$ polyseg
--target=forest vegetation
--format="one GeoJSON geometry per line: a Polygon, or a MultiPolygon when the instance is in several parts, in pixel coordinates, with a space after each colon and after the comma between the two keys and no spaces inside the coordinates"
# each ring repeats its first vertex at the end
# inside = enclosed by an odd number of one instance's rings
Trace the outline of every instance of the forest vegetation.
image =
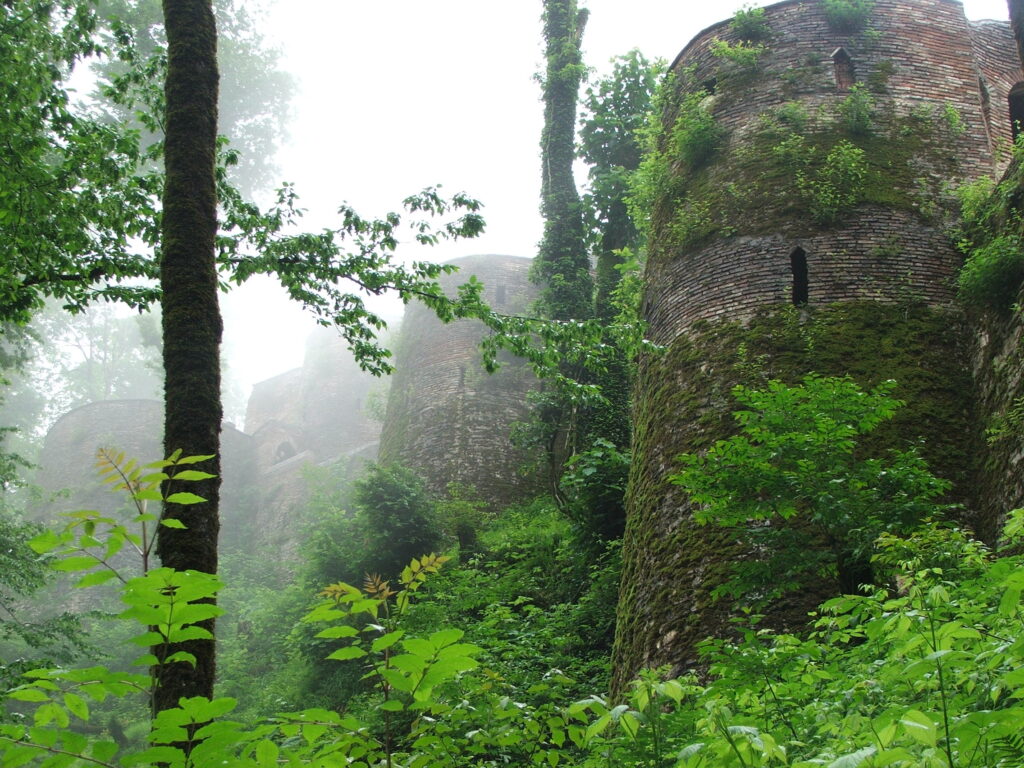
{"type": "MultiPolygon", "coordinates": [[[[480,202],[429,188],[404,200],[401,211],[370,219],[343,205],[337,228],[304,233],[296,190],[286,185],[267,209],[248,201],[272,174],[235,151],[274,145],[282,105],[272,89],[252,99],[218,99],[218,55],[240,60],[239,69],[284,78],[235,2],[218,3],[227,28],[215,30],[212,0],[75,0],[0,0],[0,137],[0,372],[6,408],[0,447],[0,768],[284,766],[721,766],[1007,768],[1024,765],[1024,510],[1007,510],[998,540],[979,541],[916,446],[881,453],[865,447],[902,412],[897,381],[864,388],[848,377],[811,374],[792,384],[771,379],[723,392],[733,416],[728,437],[673,459],[671,479],[697,506],[696,521],[762,556],[732,561],[714,597],[730,631],[700,643],[698,664],[679,675],[651,668],[610,694],[631,449],[630,395],[640,358],[660,353],[643,335],[641,271],[664,159],[658,137],[673,79],[636,50],[618,58],[609,76],[588,83],[580,49],[588,13],[573,0],[545,0],[541,209],[546,225],[532,274],[542,291],[535,317],[507,317],[491,311],[475,278],[450,297],[437,282],[448,266],[395,259],[400,239],[431,245],[480,233],[480,202]],[[495,510],[457,483],[436,495],[406,466],[372,464],[352,483],[342,465],[310,468],[297,562],[282,565],[279,551],[218,550],[221,329],[217,291],[266,274],[347,342],[360,365],[377,375],[391,372],[382,319],[365,297],[384,292],[422,301],[446,321],[472,317],[488,327],[481,364],[493,370],[503,349],[525,358],[544,382],[517,439],[542,449],[549,483],[541,495],[495,510]],[[96,475],[122,502],[123,515],[73,510],[51,527],[31,519],[30,462],[54,408],[162,387],[165,395],[164,457],[132,457],[112,449],[97,456],[96,475]],[[795,626],[780,626],[772,614],[825,573],[842,586],[795,626]],[[90,313],[94,325],[69,327],[67,317],[101,301],[160,310],[160,320],[90,313]],[[100,91],[85,105],[71,103],[67,80],[75,65],[96,63],[100,91]],[[65,360],[40,358],[60,339],[80,350],[65,360]],[[588,165],[588,185],[581,196],[571,170],[577,158],[588,165]],[[217,108],[226,113],[227,138],[216,135],[217,108]]],[[[961,189],[962,301],[977,311],[1019,314],[1021,139],[1005,178],[961,189]]],[[[703,92],[684,100],[670,132],[684,164],[699,166],[715,153],[720,136],[703,92]]],[[[761,9],[744,8],[730,22],[742,41],[719,54],[741,68],[755,61],[766,34],[761,9]]],[[[872,12],[870,0],[822,0],[837,28],[861,29],[872,12]]],[[[806,215],[827,227],[848,203],[838,191],[806,215]]],[[[827,158],[857,176],[858,156],[827,158]]],[[[818,193],[834,177],[805,177],[818,193]]],[[[1010,2],[1014,24],[1024,18],[1020,3],[1010,2]]]]}

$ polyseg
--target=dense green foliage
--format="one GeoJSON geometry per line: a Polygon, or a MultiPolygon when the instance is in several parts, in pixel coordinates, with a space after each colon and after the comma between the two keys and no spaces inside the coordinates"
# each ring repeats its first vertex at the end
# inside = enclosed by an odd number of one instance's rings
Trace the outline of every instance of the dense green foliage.
{"type": "Polygon", "coordinates": [[[927,516],[938,512],[937,500],[949,489],[949,483],[932,476],[915,450],[893,450],[885,457],[865,456],[859,439],[893,416],[902,403],[890,397],[895,382],[885,382],[869,392],[863,392],[849,378],[823,378],[811,375],[796,387],[773,381],[760,390],[737,386],[732,393],[743,409],[732,413],[740,433],[717,443],[705,453],[682,455],[683,471],[673,478],[699,507],[695,514],[698,521],[731,528],[748,554],[733,566],[736,576],[718,590],[751,605],[764,605],[788,592],[837,579],[844,592],[852,593],[873,579],[868,563],[876,539],[884,533],[912,531],[927,516]]]}
{"type": "Polygon", "coordinates": [[[855,32],[864,27],[870,17],[874,4],[874,0],[822,0],[827,20],[834,29],[841,32],[855,32]]]}
{"type": "Polygon", "coordinates": [[[543,316],[557,320],[583,319],[590,316],[593,288],[590,272],[582,206],[573,176],[572,165],[576,154],[575,137],[578,90],[585,71],[581,58],[581,43],[589,11],[577,9],[576,0],[544,0],[544,29],[546,68],[543,83],[545,118],[541,141],[541,211],[545,221],[544,232],[537,257],[532,267],[532,277],[541,287],[540,309],[543,316]]]}
{"type": "Polygon", "coordinates": [[[1015,303],[1021,285],[1024,281],[1024,257],[1021,245],[1022,226],[1020,193],[1022,174],[1022,150],[1019,142],[1014,148],[1010,166],[1003,179],[996,183],[986,177],[957,189],[961,210],[961,221],[958,231],[958,245],[966,257],[957,282],[959,298],[970,307],[1004,313],[1015,303]]]}
{"type": "MultiPolygon", "coordinates": [[[[495,594],[476,595],[485,582],[470,568],[461,580],[442,557],[415,558],[391,586],[375,580],[362,589],[342,582],[329,586],[302,623],[316,630],[332,663],[365,671],[373,693],[356,709],[342,713],[316,707],[266,716],[254,725],[228,719],[239,703],[232,699],[188,698],[156,717],[148,745],[122,747],[112,737],[79,732],[103,703],[147,688],[148,676],[101,669],[36,669],[6,695],[27,719],[0,725],[5,760],[17,764],[44,758],[52,765],[73,765],[79,758],[100,766],[162,763],[183,768],[225,764],[258,767],[284,760],[293,765],[324,765],[343,758],[355,765],[469,765],[664,766],[856,766],[1012,768],[1022,760],[1019,730],[1024,642],[1019,639],[1024,567],[1020,556],[994,556],[962,529],[928,522],[908,536],[882,535],[874,561],[888,586],[823,604],[810,634],[799,636],[759,630],[756,615],[738,620],[736,639],[710,641],[701,649],[708,675],[667,680],[645,672],[620,703],[596,693],[581,697],[564,673],[509,675],[511,659],[528,660],[541,639],[524,603],[489,609],[474,629],[432,627],[430,604],[448,594],[481,602],[495,594]],[[520,629],[502,640],[501,627],[520,629]],[[521,614],[507,622],[508,609],[521,614]]],[[[204,576],[157,569],[125,582],[123,621],[140,622],[139,646],[191,634],[210,608],[201,600],[218,586],[204,576]]],[[[83,553],[136,542],[129,529],[87,513],[73,517],[68,532],[37,538],[36,548],[64,550],[61,570],[86,572],[81,585],[118,577],[100,559],[83,553]]],[[[546,562],[516,564],[519,578],[532,572],[542,593],[565,581],[546,562]]],[[[136,499],[157,480],[126,464],[122,470],[136,499]]],[[[1007,544],[1019,545],[1024,534],[1024,515],[1017,511],[1006,528],[1007,544]]],[[[188,459],[157,468],[186,480],[188,459]]],[[[514,518],[504,536],[517,529],[530,536],[514,518]]]]}

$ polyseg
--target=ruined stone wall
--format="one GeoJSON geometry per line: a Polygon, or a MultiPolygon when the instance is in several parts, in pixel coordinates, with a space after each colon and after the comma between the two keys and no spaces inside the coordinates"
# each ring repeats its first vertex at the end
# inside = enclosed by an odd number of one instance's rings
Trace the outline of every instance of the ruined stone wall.
{"type": "MultiPolygon", "coordinates": [[[[444,325],[423,305],[414,302],[408,306],[396,347],[395,366],[381,441],[380,461],[401,463],[423,475],[432,491],[443,492],[449,481],[470,485],[488,502],[498,506],[528,496],[539,488],[536,476],[523,477],[518,470],[530,458],[512,447],[509,436],[513,422],[526,420],[529,415],[527,396],[538,384],[525,364],[509,359],[495,375],[488,375],[481,367],[478,347],[485,329],[479,321],[463,320],[444,325]]],[[[441,278],[446,290],[452,291],[472,274],[485,284],[484,300],[501,313],[525,313],[536,298],[536,288],[528,280],[530,260],[521,257],[489,255],[465,257],[449,262],[460,267],[460,272],[441,278]]]]}
{"type": "MultiPolygon", "coordinates": [[[[39,459],[35,482],[46,491],[53,492],[69,489],[72,495],[45,500],[33,510],[37,518],[52,523],[59,522],[61,513],[82,509],[91,509],[114,515],[126,507],[125,497],[100,481],[95,469],[96,453],[102,448],[123,452],[126,457],[145,463],[162,459],[163,405],[160,401],[133,399],[94,402],[72,410],[57,420],[48,432],[39,459]]],[[[255,532],[249,516],[257,474],[251,437],[225,424],[222,431],[221,547],[227,551],[249,546],[255,532]]]]}
{"type": "MultiPolygon", "coordinates": [[[[664,165],[654,206],[644,309],[653,339],[666,347],[666,355],[642,363],[635,402],[634,460],[628,494],[623,580],[614,661],[615,686],[620,689],[640,668],[668,663],[678,672],[696,663],[695,644],[708,635],[728,632],[728,612],[710,593],[729,576],[731,560],[742,556],[728,532],[694,524],[689,501],[670,481],[678,453],[700,451],[731,431],[732,387],[778,378],[795,384],[805,372],[852,376],[865,387],[893,377],[907,406],[877,437],[879,449],[924,441],[925,455],[937,473],[955,481],[955,498],[970,503],[979,431],[972,390],[969,331],[955,301],[954,277],[962,259],[946,233],[957,211],[949,186],[1001,171],[1007,158],[997,146],[1009,136],[1008,92],[1021,75],[1005,24],[971,25],[955,0],[877,0],[864,29],[842,34],[830,28],[820,3],[803,1],[768,6],[766,48],[755,68],[714,53],[715,38],[738,42],[726,21],[704,31],[687,46],[673,65],[678,91],[665,110],[664,165]],[[825,160],[839,145],[860,148],[866,171],[852,203],[824,217],[815,194],[829,178],[825,160]],[[700,105],[722,133],[713,151],[695,159],[685,154],[687,136],[674,128],[678,114],[695,114],[693,93],[703,91],[700,105]],[[852,91],[831,57],[842,48],[859,88],[852,91]],[[856,99],[870,116],[857,124],[848,117],[856,99]]],[[[798,625],[818,600],[837,587],[825,581],[772,611],[776,626],[798,625]]]]}

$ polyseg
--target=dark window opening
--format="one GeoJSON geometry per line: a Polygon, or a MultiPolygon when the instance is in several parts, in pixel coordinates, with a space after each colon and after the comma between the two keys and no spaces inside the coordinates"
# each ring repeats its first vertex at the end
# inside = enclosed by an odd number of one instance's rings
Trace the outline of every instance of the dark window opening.
{"type": "Polygon", "coordinates": [[[839,47],[831,55],[834,64],[834,68],[836,85],[838,91],[849,91],[856,83],[853,61],[845,48],[839,47]]]}
{"type": "Polygon", "coordinates": [[[275,463],[280,463],[296,455],[296,450],[289,441],[279,444],[275,454],[275,463]]]}
{"type": "Polygon", "coordinates": [[[1024,125],[1024,82],[1020,82],[1013,86],[1009,93],[1008,99],[1009,103],[1009,114],[1013,139],[1016,141],[1021,132],[1024,125]]]}
{"type": "Polygon", "coordinates": [[[982,108],[983,117],[985,121],[987,130],[991,132],[991,98],[989,89],[983,77],[979,77],[978,82],[982,108]]]}
{"type": "Polygon", "coordinates": [[[506,285],[496,285],[495,303],[500,305],[505,303],[506,299],[506,285]]]}
{"type": "Polygon", "coordinates": [[[703,82],[702,89],[709,95],[714,95],[716,92],[717,82],[717,78],[711,78],[703,82]]]}
{"type": "Polygon", "coordinates": [[[808,269],[806,253],[803,249],[798,247],[791,252],[790,257],[793,283],[792,284],[792,303],[796,306],[802,306],[808,303],[809,293],[808,269]]]}

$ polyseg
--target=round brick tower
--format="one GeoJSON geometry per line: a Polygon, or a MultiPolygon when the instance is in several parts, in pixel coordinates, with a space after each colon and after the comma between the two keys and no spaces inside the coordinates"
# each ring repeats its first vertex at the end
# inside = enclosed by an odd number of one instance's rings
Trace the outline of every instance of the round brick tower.
{"type": "MultiPolygon", "coordinates": [[[[404,464],[424,477],[430,489],[441,494],[451,482],[472,486],[481,499],[496,507],[529,497],[540,489],[537,477],[520,473],[530,458],[514,448],[509,438],[513,423],[530,418],[527,394],[537,387],[537,381],[524,362],[508,357],[498,372],[489,376],[481,367],[479,345],[486,328],[479,321],[461,320],[445,325],[424,305],[412,302],[405,313],[395,351],[395,366],[381,439],[380,461],[404,464]]],[[[507,314],[525,314],[537,296],[536,287],[528,279],[530,259],[515,256],[481,255],[450,260],[460,271],[440,278],[446,291],[452,292],[472,274],[484,284],[483,298],[494,310],[507,314]]]]}
{"type": "MultiPolygon", "coordinates": [[[[634,448],[615,659],[615,688],[621,687],[642,667],[670,664],[677,672],[696,665],[695,643],[726,630],[727,608],[710,597],[742,552],[727,532],[693,523],[689,501],[668,478],[678,470],[677,454],[702,450],[732,430],[730,389],[737,384],[757,385],[773,378],[795,383],[807,372],[852,376],[865,387],[892,378],[907,406],[872,439],[878,448],[918,444],[936,473],[953,481],[957,498],[970,503],[972,387],[954,281],[961,259],[948,233],[957,209],[951,188],[1000,171],[1008,157],[1020,67],[1008,23],[968,22],[957,0],[876,0],[867,17],[842,27],[818,1],[792,0],[767,7],[760,24],[718,23],[694,38],[672,65],[659,146],[646,167],[646,182],[653,208],[644,310],[652,339],[665,347],[664,355],[642,361],[636,398],[634,448]]],[[[778,624],[796,623],[837,585],[823,583],[820,590],[794,596],[775,618],[778,624]]]]}

